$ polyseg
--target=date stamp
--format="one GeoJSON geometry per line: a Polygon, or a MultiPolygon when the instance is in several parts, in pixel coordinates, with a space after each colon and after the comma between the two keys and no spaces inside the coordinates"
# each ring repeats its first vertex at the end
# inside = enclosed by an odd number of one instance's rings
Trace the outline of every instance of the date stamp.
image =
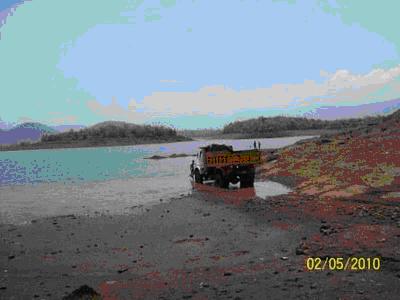
{"type": "Polygon", "coordinates": [[[350,257],[346,258],[342,257],[327,257],[323,258],[317,257],[308,257],[305,261],[305,266],[308,271],[321,271],[325,270],[334,271],[381,271],[381,261],[380,257],[350,257]]]}

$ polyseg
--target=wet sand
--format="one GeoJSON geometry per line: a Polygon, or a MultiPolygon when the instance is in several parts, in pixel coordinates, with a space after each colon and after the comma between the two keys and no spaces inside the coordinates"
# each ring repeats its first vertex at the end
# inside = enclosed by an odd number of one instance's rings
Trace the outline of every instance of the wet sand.
{"type": "MultiPolygon", "coordinates": [[[[83,285],[88,285],[105,299],[339,299],[395,299],[400,293],[398,259],[399,232],[394,232],[376,247],[358,249],[336,245],[334,241],[339,233],[346,230],[335,219],[310,213],[298,207],[300,201],[289,196],[278,196],[263,200],[256,197],[253,189],[247,189],[229,192],[210,187],[193,191],[192,195],[184,196],[146,208],[142,214],[117,216],[113,215],[99,215],[94,217],[69,215],[36,220],[31,224],[21,226],[0,225],[0,299],[60,299],[83,285]],[[347,256],[352,255],[377,256],[384,257],[381,271],[307,271],[304,266],[306,257],[325,255],[347,256]],[[330,245],[326,240],[324,246],[317,239],[333,239],[330,245]]],[[[371,223],[371,216],[356,217],[343,214],[340,221],[348,226],[355,222],[371,223]]],[[[318,204],[312,199],[305,199],[306,207],[318,204]]],[[[387,222],[383,219],[379,221],[382,226],[387,222]]]]}

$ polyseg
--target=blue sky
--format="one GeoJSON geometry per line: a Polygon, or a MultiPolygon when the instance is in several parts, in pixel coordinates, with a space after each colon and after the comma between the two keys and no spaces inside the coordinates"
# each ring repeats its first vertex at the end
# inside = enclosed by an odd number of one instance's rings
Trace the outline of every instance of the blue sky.
{"type": "MultiPolygon", "coordinates": [[[[309,0],[287,1],[260,1],[252,0],[140,1],[118,0],[103,4],[91,1],[59,0],[57,7],[48,0],[33,0],[21,4],[0,28],[0,65],[5,65],[0,70],[0,100],[2,104],[1,118],[8,122],[31,120],[52,124],[89,124],[110,119],[140,123],[162,122],[178,127],[192,128],[218,126],[236,119],[256,116],[281,114],[300,115],[321,106],[331,105],[353,105],[394,99],[399,93],[399,42],[390,23],[386,27],[372,22],[355,7],[353,12],[341,1],[309,0]],[[61,15],[69,12],[73,15],[74,25],[69,18],[61,15]]],[[[386,7],[378,7],[383,12],[398,8],[395,2],[388,1],[386,7]]],[[[0,10],[9,6],[18,1],[4,1],[0,6],[0,10]]],[[[377,11],[376,7],[370,7],[366,14],[377,11]]]]}

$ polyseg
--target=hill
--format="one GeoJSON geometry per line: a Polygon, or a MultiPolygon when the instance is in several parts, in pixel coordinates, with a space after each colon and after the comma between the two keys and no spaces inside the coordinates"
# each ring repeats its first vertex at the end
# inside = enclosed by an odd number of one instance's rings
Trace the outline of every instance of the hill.
{"type": "Polygon", "coordinates": [[[107,121],[85,128],[78,130],[70,130],[66,132],[57,133],[53,132],[47,132],[42,135],[40,141],[36,143],[27,143],[16,145],[11,145],[7,147],[3,147],[2,150],[36,149],[45,148],[58,148],[81,147],[104,146],[132,145],[139,144],[154,143],[173,142],[191,140],[188,138],[177,134],[176,130],[165,126],[143,125],[139,125],[130,123],[114,121],[107,121]]]}
{"type": "Polygon", "coordinates": [[[29,123],[24,123],[7,130],[0,130],[0,144],[14,144],[19,143],[23,141],[27,141],[34,142],[40,140],[43,134],[49,134],[57,132],[52,128],[47,126],[40,123],[27,122],[29,123]]]}
{"type": "Polygon", "coordinates": [[[383,121],[383,117],[379,116],[358,118],[331,120],[324,120],[301,117],[296,117],[278,116],[276,117],[260,117],[256,119],[252,119],[241,121],[237,121],[230,123],[223,128],[222,133],[225,134],[240,134],[246,137],[273,137],[282,136],[291,131],[309,131],[313,130],[338,131],[356,128],[369,125],[376,125],[383,121]]]}
{"type": "Polygon", "coordinates": [[[369,124],[356,129],[351,129],[341,133],[304,142],[276,151],[273,162],[266,164],[261,171],[262,176],[267,178],[278,177],[294,178],[297,193],[304,195],[330,199],[331,198],[350,198],[355,197],[359,200],[370,201],[374,199],[378,201],[388,201],[400,199],[400,155],[400,109],[391,115],[381,118],[379,124],[369,124]]]}

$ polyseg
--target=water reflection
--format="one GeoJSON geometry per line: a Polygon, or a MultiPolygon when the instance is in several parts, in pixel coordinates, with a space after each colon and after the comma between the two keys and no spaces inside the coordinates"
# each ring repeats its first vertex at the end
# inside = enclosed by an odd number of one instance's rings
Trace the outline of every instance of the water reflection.
{"type": "Polygon", "coordinates": [[[206,182],[203,184],[199,184],[192,181],[191,182],[193,189],[200,192],[222,200],[227,204],[240,205],[250,200],[255,198],[256,196],[264,199],[269,196],[275,196],[290,193],[291,189],[279,183],[274,182],[270,181],[260,182],[255,182],[253,188],[248,188],[240,189],[238,184],[234,185],[230,184],[229,189],[224,189],[214,186],[214,183],[211,181],[206,182]]]}
{"type": "Polygon", "coordinates": [[[265,181],[263,182],[255,182],[254,184],[257,196],[264,199],[264,198],[268,197],[281,195],[290,193],[292,190],[288,187],[279,183],[271,181],[265,181]]]}

